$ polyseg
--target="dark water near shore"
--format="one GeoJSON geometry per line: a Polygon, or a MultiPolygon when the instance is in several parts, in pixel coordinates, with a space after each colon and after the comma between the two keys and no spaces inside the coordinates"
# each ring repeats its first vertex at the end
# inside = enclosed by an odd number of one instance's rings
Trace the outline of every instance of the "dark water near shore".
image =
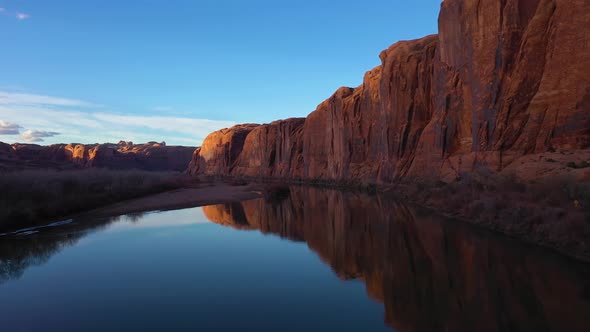
{"type": "Polygon", "coordinates": [[[206,331],[590,331],[590,265],[573,261],[543,249],[524,245],[461,223],[442,219],[425,211],[377,196],[293,186],[289,195],[269,202],[264,199],[168,212],[141,214],[98,220],[90,216],[78,218],[72,222],[0,237],[0,331],[157,331],[177,329],[206,331]]]}

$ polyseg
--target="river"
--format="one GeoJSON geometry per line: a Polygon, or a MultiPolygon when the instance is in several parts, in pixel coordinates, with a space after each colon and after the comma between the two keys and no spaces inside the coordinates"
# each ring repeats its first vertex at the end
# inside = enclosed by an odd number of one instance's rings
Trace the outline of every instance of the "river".
{"type": "Polygon", "coordinates": [[[0,330],[7,331],[162,331],[177,329],[205,331],[588,331],[590,327],[590,265],[456,221],[443,218],[425,210],[380,196],[307,187],[291,187],[289,192],[278,197],[187,209],[102,218],[85,215],[50,226],[0,236],[0,330]]]}

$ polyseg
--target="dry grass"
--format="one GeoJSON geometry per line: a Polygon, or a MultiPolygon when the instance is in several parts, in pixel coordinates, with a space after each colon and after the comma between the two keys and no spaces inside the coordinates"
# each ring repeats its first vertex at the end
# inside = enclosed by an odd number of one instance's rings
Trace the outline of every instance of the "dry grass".
{"type": "Polygon", "coordinates": [[[98,169],[62,171],[43,170],[25,171],[0,174],[0,229],[10,229],[30,226],[46,222],[53,218],[63,217],[75,213],[117,202],[181,187],[186,179],[180,173],[156,172],[149,172],[133,170],[127,171],[118,171],[98,169]]]}
{"type": "Polygon", "coordinates": [[[476,173],[463,175],[461,180],[451,183],[408,183],[395,188],[411,200],[480,225],[533,242],[547,245],[572,254],[590,257],[590,183],[578,181],[568,176],[555,177],[534,182],[522,182],[513,177],[491,173],[476,173]]]}

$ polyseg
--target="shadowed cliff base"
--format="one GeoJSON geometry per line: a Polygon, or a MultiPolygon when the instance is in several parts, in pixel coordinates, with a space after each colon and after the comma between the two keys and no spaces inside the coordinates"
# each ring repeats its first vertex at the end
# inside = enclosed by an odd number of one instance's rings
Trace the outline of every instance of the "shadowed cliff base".
{"type": "Polygon", "coordinates": [[[281,195],[280,199],[263,199],[203,207],[204,214],[214,223],[245,230],[257,230],[265,234],[272,234],[295,241],[304,241],[343,280],[359,279],[365,283],[368,295],[384,303],[386,323],[400,331],[585,331],[588,322],[587,313],[590,308],[588,293],[590,272],[587,265],[566,260],[543,249],[525,245],[464,224],[442,219],[426,211],[404,204],[383,196],[296,186],[291,186],[288,195],[281,195]]]}

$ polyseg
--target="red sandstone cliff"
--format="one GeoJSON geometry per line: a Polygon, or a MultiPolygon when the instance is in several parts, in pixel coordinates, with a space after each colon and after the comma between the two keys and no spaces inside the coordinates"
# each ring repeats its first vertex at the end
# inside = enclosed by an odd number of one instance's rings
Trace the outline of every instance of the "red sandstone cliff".
{"type": "Polygon", "coordinates": [[[0,169],[55,168],[59,169],[70,168],[89,168],[93,167],[119,169],[138,169],[152,171],[184,171],[193,154],[194,147],[174,146],[168,146],[164,143],[151,142],[144,144],[136,144],[121,141],[117,144],[95,144],[91,145],[75,144],[60,144],[45,146],[30,144],[10,144],[0,143],[0,169]]]}
{"type": "MultiPolygon", "coordinates": [[[[444,0],[439,19],[439,34],[412,41],[398,42],[380,54],[382,64],[366,73],[363,84],[356,88],[341,88],[304,120],[292,119],[261,126],[239,126],[210,134],[188,167],[191,174],[247,176],[385,182],[405,177],[423,177],[450,180],[478,168],[500,171],[523,162],[527,156],[552,150],[575,151],[577,156],[587,161],[589,154],[581,150],[590,147],[590,11],[590,2],[585,0],[444,0]]],[[[565,168],[564,164],[540,165],[554,173],[565,168]]],[[[576,175],[590,179],[589,170],[581,170],[576,175]]]]}

